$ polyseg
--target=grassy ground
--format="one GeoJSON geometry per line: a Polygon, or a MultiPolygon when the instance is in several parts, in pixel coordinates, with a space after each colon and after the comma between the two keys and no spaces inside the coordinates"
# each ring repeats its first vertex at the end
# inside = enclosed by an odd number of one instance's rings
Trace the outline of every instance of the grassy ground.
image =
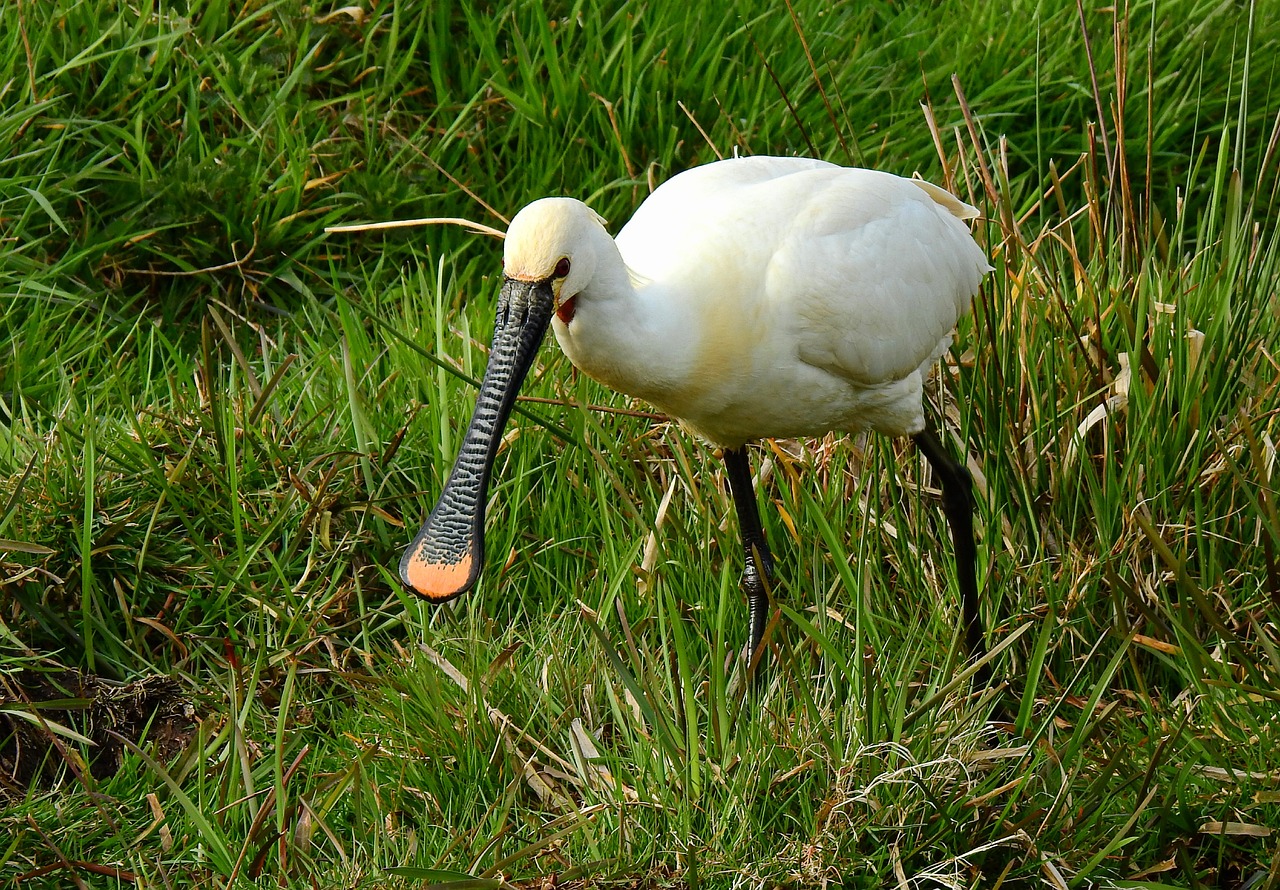
{"type": "Polygon", "coordinates": [[[16,0],[0,24],[0,641],[7,722],[53,733],[42,783],[7,782],[0,817],[0,876],[25,887],[266,883],[289,886],[812,886],[1280,886],[1280,523],[1274,454],[1279,427],[1276,221],[1279,10],[1273,5],[1177,0],[1079,9],[1071,2],[731,5],[715,16],[695,4],[382,4],[328,9],[289,2],[169,4],[16,0]],[[577,194],[619,225],[655,182],[733,150],[816,155],[942,181],[985,211],[977,232],[995,266],[931,392],[936,417],[979,475],[980,574],[999,687],[973,688],[958,654],[958,606],[938,494],[909,444],[872,438],[766,443],[755,454],[767,528],[780,560],[782,607],[766,684],[743,697],[729,658],[746,636],[735,522],[714,454],[574,371],[553,345],[540,355],[500,460],[489,525],[490,569],[472,597],[435,609],[405,595],[390,570],[447,474],[483,363],[499,266],[498,243],[450,226],[326,236],[326,225],[436,215],[498,225],[530,198],[577,194]],[[183,755],[126,749],[118,771],[86,769],[85,721],[54,722],[22,696],[63,665],[122,682],[164,674],[195,704],[198,722],[183,755]]]}

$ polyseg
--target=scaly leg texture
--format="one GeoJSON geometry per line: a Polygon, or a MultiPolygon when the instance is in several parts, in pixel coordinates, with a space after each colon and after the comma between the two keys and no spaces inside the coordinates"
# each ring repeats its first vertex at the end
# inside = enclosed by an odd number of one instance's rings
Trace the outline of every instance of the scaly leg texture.
{"type": "Polygon", "coordinates": [[[750,628],[747,655],[749,660],[754,656],[762,641],[769,614],[770,604],[768,591],[773,583],[773,561],[761,525],[746,447],[725,450],[723,455],[730,491],[734,501],[745,551],[745,565],[742,581],[742,587],[748,599],[750,628]]]}
{"type": "MultiPolygon", "coordinates": [[[[913,436],[916,445],[939,477],[942,493],[944,510],[951,532],[955,553],[957,577],[961,593],[966,644],[971,659],[981,659],[986,653],[983,628],[979,611],[978,587],[976,577],[976,546],[973,529],[973,506],[972,479],[968,469],[950,454],[931,427],[926,426],[925,430],[913,436]]],[[[989,668],[984,667],[976,676],[980,683],[989,680],[989,668]]]]}

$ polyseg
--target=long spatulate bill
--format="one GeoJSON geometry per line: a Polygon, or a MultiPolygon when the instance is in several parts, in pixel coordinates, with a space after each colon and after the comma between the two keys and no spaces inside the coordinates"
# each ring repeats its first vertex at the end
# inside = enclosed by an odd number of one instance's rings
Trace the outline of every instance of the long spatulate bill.
{"type": "Polygon", "coordinates": [[[457,458],[437,504],[402,557],[399,569],[403,583],[433,602],[444,602],[469,590],[475,584],[483,565],[484,508],[491,472],[502,433],[521,386],[549,324],[555,303],[550,281],[525,281],[507,278],[501,290],[490,354],[474,412],[457,458]]]}

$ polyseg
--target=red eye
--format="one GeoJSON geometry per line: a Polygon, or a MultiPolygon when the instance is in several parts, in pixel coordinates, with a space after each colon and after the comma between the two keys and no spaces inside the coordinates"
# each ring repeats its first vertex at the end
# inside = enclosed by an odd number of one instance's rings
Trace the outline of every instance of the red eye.
{"type": "Polygon", "coordinates": [[[571,266],[570,261],[567,257],[562,257],[556,265],[554,272],[555,277],[560,278],[564,278],[569,274],[571,266]]]}

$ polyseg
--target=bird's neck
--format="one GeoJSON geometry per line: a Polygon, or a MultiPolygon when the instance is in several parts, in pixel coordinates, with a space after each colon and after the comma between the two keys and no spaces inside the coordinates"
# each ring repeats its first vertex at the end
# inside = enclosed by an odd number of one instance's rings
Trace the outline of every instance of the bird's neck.
{"type": "Polygon", "coordinates": [[[566,325],[557,319],[553,328],[562,348],[575,366],[606,386],[663,407],[668,393],[682,384],[690,334],[679,307],[670,306],[662,289],[647,281],[633,279],[611,237],[597,251],[597,266],[590,285],[578,295],[573,320],[566,325]]]}

